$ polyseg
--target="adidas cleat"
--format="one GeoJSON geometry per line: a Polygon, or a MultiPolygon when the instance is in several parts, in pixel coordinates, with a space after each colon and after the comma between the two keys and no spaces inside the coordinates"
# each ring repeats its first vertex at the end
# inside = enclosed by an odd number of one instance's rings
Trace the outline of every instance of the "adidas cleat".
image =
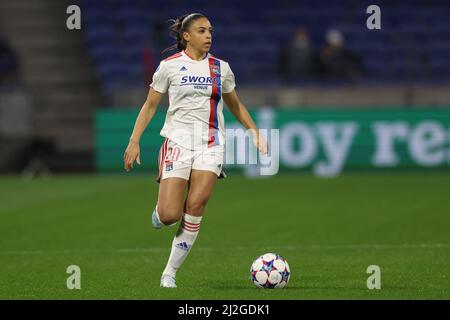
{"type": "Polygon", "coordinates": [[[152,223],[154,228],[156,229],[160,229],[164,226],[163,225],[160,221],[156,215],[155,211],[153,211],[152,216],[152,223]]]}
{"type": "Polygon", "coordinates": [[[174,288],[178,287],[176,285],[175,277],[169,275],[165,275],[163,274],[161,278],[161,281],[160,286],[166,288],[174,288]]]}

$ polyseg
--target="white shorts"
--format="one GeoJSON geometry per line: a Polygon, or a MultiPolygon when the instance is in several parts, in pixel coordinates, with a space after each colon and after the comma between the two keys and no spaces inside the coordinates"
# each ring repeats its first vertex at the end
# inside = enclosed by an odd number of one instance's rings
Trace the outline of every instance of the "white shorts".
{"type": "Polygon", "coordinates": [[[226,176],[223,171],[224,153],[224,145],[217,145],[201,150],[196,151],[184,148],[166,137],[160,149],[158,160],[159,164],[159,171],[157,179],[158,183],[163,179],[175,177],[189,180],[192,169],[197,170],[205,170],[213,172],[220,178],[225,178],[226,176]]]}

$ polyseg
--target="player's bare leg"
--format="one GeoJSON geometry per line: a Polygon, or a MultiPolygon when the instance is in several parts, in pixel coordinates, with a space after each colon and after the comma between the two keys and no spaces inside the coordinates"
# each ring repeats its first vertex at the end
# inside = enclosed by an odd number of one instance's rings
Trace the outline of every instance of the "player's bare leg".
{"type": "Polygon", "coordinates": [[[192,170],[190,179],[189,184],[189,189],[185,204],[185,212],[186,212],[193,216],[199,217],[203,216],[204,210],[209,199],[212,194],[214,187],[217,181],[217,175],[211,171],[201,170],[192,170]]]}
{"type": "Polygon", "coordinates": [[[213,172],[202,170],[192,170],[189,183],[189,189],[185,204],[185,212],[182,219],[182,222],[173,241],[171,253],[168,262],[161,279],[161,287],[176,288],[175,277],[176,273],[186,258],[198,235],[201,220],[207,203],[213,191],[218,176],[213,172]]]}
{"type": "Polygon", "coordinates": [[[184,212],[184,201],[186,189],[188,184],[188,180],[180,178],[173,177],[169,178],[163,179],[160,182],[158,198],[157,204],[152,216],[152,222],[155,228],[159,229],[164,225],[172,225],[181,219],[184,212]]]}

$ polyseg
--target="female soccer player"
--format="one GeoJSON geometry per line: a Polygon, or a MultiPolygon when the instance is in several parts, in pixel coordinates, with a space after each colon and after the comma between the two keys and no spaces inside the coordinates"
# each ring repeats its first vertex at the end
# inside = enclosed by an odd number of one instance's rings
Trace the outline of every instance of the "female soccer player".
{"type": "Polygon", "coordinates": [[[157,180],[160,184],[157,204],[152,215],[153,226],[157,229],[176,224],[181,218],[181,224],[175,236],[167,265],[161,277],[161,287],[176,288],[175,275],[188,254],[197,237],[205,207],[212,193],[217,177],[224,177],[222,169],[224,153],[225,133],[223,113],[223,99],[239,122],[251,131],[253,142],[261,153],[267,154],[267,143],[260,133],[245,106],[241,103],[235,90],[234,75],[228,63],[209,54],[212,42],[212,27],[208,19],[200,13],[191,13],[176,19],[170,28],[176,37],[176,44],[166,50],[178,48],[179,52],[162,61],[154,74],[147,98],[140,111],[124,155],[124,169],[129,172],[135,161],[140,165],[140,137],[153,116],[163,94],[169,92],[169,107],[164,125],[160,133],[165,139],[159,152],[159,172],[157,180]],[[185,200],[186,187],[188,192],[185,200]]]}

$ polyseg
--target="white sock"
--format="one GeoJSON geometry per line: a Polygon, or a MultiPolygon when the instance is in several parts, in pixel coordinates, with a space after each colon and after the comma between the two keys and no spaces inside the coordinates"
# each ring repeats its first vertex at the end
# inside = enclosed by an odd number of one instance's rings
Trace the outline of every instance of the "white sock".
{"type": "Polygon", "coordinates": [[[183,263],[196,239],[198,234],[202,217],[196,217],[185,213],[183,217],[182,222],[172,243],[172,247],[170,256],[166,267],[162,274],[169,275],[175,277],[176,272],[183,263]]]}

